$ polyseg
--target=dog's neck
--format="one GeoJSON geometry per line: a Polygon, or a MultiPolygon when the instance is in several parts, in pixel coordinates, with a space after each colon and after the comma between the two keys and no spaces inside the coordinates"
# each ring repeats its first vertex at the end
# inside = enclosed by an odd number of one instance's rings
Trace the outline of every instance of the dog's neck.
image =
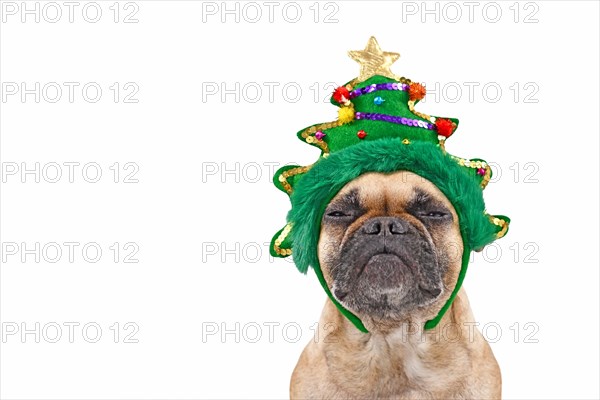
{"type": "Polygon", "coordinates": [[[442,389],[456,383],[446,381],[444,377],[449,375],[449,369],[454,372],[453,376],[470,373],[468,348],[473,348],[473,343],[477,344],[483,340],[480,333],[475,328],[473,317],[465,293],[461,289],[451,308],[435,328],[424,331],[424,321],[408,321],[395,327],[386,326],[381,329],[370,329],[369,333],[361,332],[337,310],[335,306],[328,300],[323,311],[319,327],[319,341],[316,346],[322,347],[327,355],[327,363],[332,375],[347,382],[339,382],[341,387],[347,383],[353,386],[365,384],[365,388],[372,387],[374,381],[392,390],[395,386],[433,389],[438,388],[442,389]],[[357,372],[356,365],[368,366],[357,372]],[[467,346],[466,341],[470,341],[471,345],[467,346]]]}

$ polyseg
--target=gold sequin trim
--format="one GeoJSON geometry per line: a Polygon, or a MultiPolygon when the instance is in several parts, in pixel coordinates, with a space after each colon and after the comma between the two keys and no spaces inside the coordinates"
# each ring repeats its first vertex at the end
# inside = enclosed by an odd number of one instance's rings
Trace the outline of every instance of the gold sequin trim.
{"type": "Polygon", "coordinates": [[[292,254],[292,249],[285,249],[280,247],[283,242],[287,236],[290,232],[292,227],[292,223],[288,223],[283,229],[277,238],[274,243],[274,248],[275,252],[279,255],[288,256],[292,254]]]}
{"type": "MultiPolygon", "coordinates": [[[[491,177],[491,168],[486,162],[482,161],[473,161],[454,156],[451,156],[454,160],[458,162],[459,165],[470,168],[476,169],[485,168],[485,174],[481,178],[482,180],[480,184],[481,188],[484,189],[490,181],[491,177]]],[[[443,149],[443,142],[444,141],[440,140],[440,145],[443,149]]]]}
{"type": "Polygon", "coordinates": [[[495,217],[491,215],[488,215],[488,217],[493,224],[501,227],[501,230],[495,235],[498,239],[503,237],[506,233],[508,229],[509,223],[508,221],[495,217]]]}
{"type": "Polygon", "coordinates": [[[316,125],[306,129],[301,133],[301,137],[308,143],[318,146],[323,152],[327,154],[330,152],[329,148],[327,144],[324,140],[319,140],[314,136],[317,131],[322,131],[336,127],[340,126],[343,124],[337,120],[333,121],[316,125]]]}
{"type": "Polygon", "coordinates": [[[434,124],[435,121],[435,117],[432,122],[432,118],[430,115],[416,111],[414,108],[415,101],[413,100],[409,100],[408,103],[409,110],[415,115],[427,120],[434,124]]]}
{"type": "Polygon", "coordinates": [[[440,149],[444,152],[442,153],[447,153],[445,147],[445,140],[446,138],[440,135],[438,137],[438,142],[440,149]]]}
{"type": "Polygon", "coordinates": [[[491,167],[488,165],[487,165],[484,167],[486,171],[484,176],[483,177],[481,184],[480,184],[483,190],[487,186],[490,181],[491,177],[491,167]]]}
{"type": "Polygon", "coordinates": [[[281,183],[287,193],[290,194],[292,193],[293,189],[287,180],[290,177],[299,174],[305,173],[312,167],[312,163],[311,165],[307,166],[292,168],[288,170],[284,171],[279,175],[278,179],[281,183]]]}
{"type": "Polygon", "coordinates": [[[352,91],[357,83],[359,83],[358,77],[356,77],[345,86],[349,91],[352,91]]]}

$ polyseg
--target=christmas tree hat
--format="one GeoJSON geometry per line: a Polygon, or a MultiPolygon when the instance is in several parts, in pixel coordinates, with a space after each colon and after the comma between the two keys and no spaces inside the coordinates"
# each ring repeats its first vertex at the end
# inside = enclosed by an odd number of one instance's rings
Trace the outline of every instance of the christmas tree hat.
{"type": "Polygon", "coordinates": [[[320,267],[317,252],[321,219],[327,204],[345,184],[367,172],[389,173],[401,170],[410,171],[433,182],[453,205],[457,213],[464,247],[461,270],[453,292],[436,317],[425,324],[426,330],[435,327],[451,304],[460,288],[468,266],[470,252],[481,248],[506,234],[510,220],[504,216],[486,213],[482,191],[491,179],[491,167],[482,159],[467,159],[454,156],[446,152],[445,142],[457,129],[458,119],[431,116],[415,110],[415,105],[427,94],[424,86],[403,77],[396,76],[390,69],[391,64],[399,58],[399,54],[382,51],[375,38],[371,37],[364,51],[349,51],[350,57],[360,63],[360,75],[334,91],[331,101],[338,108],[338,118],[334,121],[310,126],[296,133],[299,139],[322,150],[319,159],[310,166],[289,165],[278,169],[273,179],[275,186],[290,196],[292,208],[287,215],[287,224],[275,234],[271,242],[270,251],[274,257],[286,257],[292,255],[297,268],[304,274],[311,265],[332,303],[361,331],[368,332],[359,318],[340,304],[330,291],[320,267]]]}

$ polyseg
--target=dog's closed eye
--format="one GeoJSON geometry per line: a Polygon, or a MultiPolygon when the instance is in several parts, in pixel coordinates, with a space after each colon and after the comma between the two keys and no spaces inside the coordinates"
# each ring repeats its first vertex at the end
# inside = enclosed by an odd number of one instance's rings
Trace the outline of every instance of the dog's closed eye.
{"type": "Polygon", "coordinates": [[[324,218],[327,219],[341,221],[349,221],[362,214],[364,211],[361,206],[357,190],[353,190],[348,193],[329,205],[324,214],[324,218]]]}
{"type": "Polygon", "coordinates": [[[413,198],[409,203],[407,208],[417,217],[429,221],[452,221],[452,214],[439,202],[434,199],[431,195],[420,190],[416,190],[413,198]]]}
{"type": "Polygon", "coordinates": [[[443,218],[448,216],[449,215],[447,212],[441,211],[423,211],[418,213],[418,215],[425,217],[432,218],[443,218]]]}
{"type": "Polygon", "coordinates": [[[327,213],[327,216],[334,217],[346,217],[351,215],[342,211],[332,211],[327,213]]]}

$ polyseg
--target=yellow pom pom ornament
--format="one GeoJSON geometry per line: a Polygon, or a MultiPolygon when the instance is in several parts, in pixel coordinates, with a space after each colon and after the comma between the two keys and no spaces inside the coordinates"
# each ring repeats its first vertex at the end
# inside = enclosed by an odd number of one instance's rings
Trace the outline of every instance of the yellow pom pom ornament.
{"type": "Polygon", "coordinates": [[[338,109],[338,121],[343,124],[346,124],[353,121],[355,116],[355,114],[354,107],[350,106],[345,106],[338,109]]]}

